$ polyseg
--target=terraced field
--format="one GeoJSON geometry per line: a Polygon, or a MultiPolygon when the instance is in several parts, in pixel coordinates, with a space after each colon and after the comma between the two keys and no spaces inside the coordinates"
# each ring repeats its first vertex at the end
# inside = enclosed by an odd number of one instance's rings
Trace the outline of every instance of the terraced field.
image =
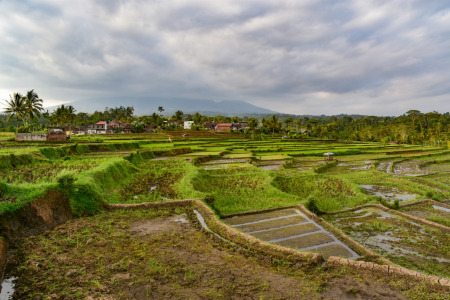
{"type": "MultiPolygon", "coordinates": [[[[13,215],[36,201],[44,201],[55,193],[68,200],[73,214],[82,217],[102,213],[104,203],[117,204],[133,204],[198,198],[208,205],[223,222],[242,232],[273,244],[319,254],[324,258],[335,256],[367,260],[385,258],[396,264],[424,273],[448,278],[450,266],[448,231],[432,226],[436,224],[449,228],[449,207],[442,202],[450,198],[450,151],[445,148],[390,144],[267,138],[263,140],[251,140],[236,134],[191,133],[187,139],[177,132],[153,134],[85,136],[58,144],[4,142],[0,151],[0,237],[9,234],[2,224],[5,215],[13,215]],[[376,258],[362,258],[350,247],[335,235],[299,210],[284,207],[302,204],[311,212],[321,217],[375,254],[376,258]],[[367,208],[335,214],[331,213],[365,204],[379,204],[433,223],[428,225],[374,208],[367,208]],[[434,199],[436,203],[406,204],[423,199],[434,199]],[[324,152],[334,152],[333,161],[323,160],[324,152]],[[273,211],[240,215],[246,212],[268,209],[273,211]]],[[[7,272],[4,284],[14,285],[14,278],[21,276],[20,266],[26,259],[7,272]]],[[[270,295],[277,295],[278,291],[272,291],[270,295]]],[[[54,269],[59,273],[69,271],[54,269]]]]}

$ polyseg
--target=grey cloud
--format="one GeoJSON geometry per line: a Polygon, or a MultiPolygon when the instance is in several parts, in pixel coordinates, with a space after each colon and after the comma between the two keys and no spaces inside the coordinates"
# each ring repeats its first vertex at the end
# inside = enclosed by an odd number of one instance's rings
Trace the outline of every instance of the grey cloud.
{"type": "Polygon", "coordinates": [[[371,113],[375,109],[379,114],[402,113],[399,109],[410,105],[419,105],[425,98],[431,110],[450,111],[449,104],[441,99],[450,96],[450,89],[447,83],[450,78],[450,5],[442,1],[290,1],[204,1],[184,0],[162,1],[66,1],[49,0],[45,1],[0,1],[0,11],[4,12],[0,25],[0,73],[9,87],[0,86],[0,90],[5,88],[45,90],[50,99],[75,100],[91,94],[114,95],[147,95],[212,99],[242,99],[277,111],[324,114],[324,102],[328,111],[371,113]]]}

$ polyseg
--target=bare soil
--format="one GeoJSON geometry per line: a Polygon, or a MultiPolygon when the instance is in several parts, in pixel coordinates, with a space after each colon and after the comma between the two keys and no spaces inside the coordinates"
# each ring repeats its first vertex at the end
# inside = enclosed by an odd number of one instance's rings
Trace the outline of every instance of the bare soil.
{"type": "Polygon", "coordinates": [[[16,283],[15,299],[211,299],[407,299],[402,293],[418,293],[424,291],[430,296],[442,295],[443,291],[437,287],[423,286],[419,292],[414,285],[396,280],[401,286],[395,286],[392,282],[366,275],[361,276],[343,268],[339,270],[325,270],[321,268],[302,269],[285,261],[274,260],[214,239],[211,235],[200,230],[189,209],[169,210],[142,210],[105,212],[93,217],[72,220],[40,236],[27,238],[19,249],[23,260],[16,274],[19,278],[16,283]]]}

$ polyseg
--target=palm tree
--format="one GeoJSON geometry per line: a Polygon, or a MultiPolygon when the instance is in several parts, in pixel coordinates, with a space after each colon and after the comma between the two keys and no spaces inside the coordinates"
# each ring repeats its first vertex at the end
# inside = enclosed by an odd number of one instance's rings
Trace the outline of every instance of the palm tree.
{"type": "Polygon", "coordinates": [[[64,104],[60,106],[51,114],[51,116],[52,122],[57,124],[55,125],[59,126],[60,124],[64,124],[66,120],[66,115],[65,117],[66,108],[64,104]]]}
{"type": "Polygon", "coordinates": [[[43,109],[43,104],[42,106],[43,101],[44,100],[40,99],[36,92],[33,91],[35,90],[29,90],[24,98],[25,104],[24,103],[25,109],[25,121],[27,127],[29,125],[28,120],[31,122],[35,117],[39,117],[41,116],[41,112],[43,109]]]}
{"type": "Polygon", "coordinates": [[[26,113],[25,106],[25,100],[23,96],[19,93],[14,93],[12,97],[10,94],[10,100],[5,100],[7,105],[7,108],[5,109],[5,113],[10,115],[9,116],[6,122],[9,122],[12,118],[14,115],[16,118],[16,130],[17,132],[19,122],[19,118],[23,120],[24,117],[26,113]]]}
{"type": "Polygon", "coordinates": [[[249,128],[252,132],[252,139],[254,139],[254,133],[259,124],[258,120],[255,118],[250,118],[249,120],[248,118],[247,124],[249,128]]]}
{"type": "Polygon", "coordinates": [[[287,119],[285,119],[284,123],[286,124],[286,128],[289,129],[290,125],[293,121],[292,117],[289,116],[287,119]]]}
{"type": "Polygon", "coordinates": [[[159,112],[162,118],[162,113],[164,110],[163,106],[159,106],[158,109],[159,112]]]}
{"type": "Polygon", "coordinates": [[[300,119],[295,119],[294,124],[295,122],[296,127],[296,131],[299,132],[299,127],[301,130],[302,122],[300,119]]]}
{"type": "Polygon", "coordinates": [[[66,107],[65,114],[65,119],[69,125],[69,132],[71,132],[71,124],[72,124],[75,117],[75,111],[76,111],[73,106],[70,105],[66,107]]]}
{"type": "Polygon", "coordinates": [[[281,127],[281,123],[276,115],[272,115],[272,117],[266,121],[268,126],[268,128],[272,130],[272,138],[274,135],[275,130],[277,130],[281,127]]]}

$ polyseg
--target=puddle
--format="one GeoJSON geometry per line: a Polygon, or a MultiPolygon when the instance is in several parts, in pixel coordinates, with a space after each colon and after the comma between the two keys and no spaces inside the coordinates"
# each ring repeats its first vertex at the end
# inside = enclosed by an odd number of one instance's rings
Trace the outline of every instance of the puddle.
{"type": "Polygon", "coordinates": [[[419,164],[422,162],[415,160],[410,160],[412,161],[407,161],[401,162],[395,165],[394,167],[394,171],[395,175],[406,176],[420,176],[425,175],[428,173],[420,169],[419,164]]]}
{"type": "Polygon", "coordinates": [[[390,174],[392,174],[391,168],[392,168],[393,161],[383,161],[379,163],[376,168],[377,170],[390,174]]]}
{"type": "Polygon", "coordinates": [[[226,168],[236,168],[253,166],[245,159],[236,159],[231,158],[227,159],[219,159],[206,162],[201,164],[201,168],[202,167],[206,170],[210,170],[226,168]]]}
{"type": "Polygon", "coordinates": [[[281,169],[281,165],[266,165],[262,166],[258,166],[258,168],[260,168],[264,170],[277,170],[281,169]]]}
{"type": "Polygon", "coordinates": [[[433,208],[436,209],[449,213],[450,213],[450,209],[448,208],[447,208],[440,206],[436,205],[432,205],[433,208]]]}
{"type": "Polygon", "coordinates": [[[396,199],[400,200],[400,202],[413,200],[414,199],[418,196],[417,194],[413,194],[406,192],[404,192],[399,190],[395,187],[384,186],[374,185],[361,185],[361,187],[365,190],[367,194],[371,195],[380,196],[384,199],[392,202],[396,199]]]}
{"type": "Polygon", "coordinates": [[[1,285],[0,299],[3,300],[7,300],[12,299],[15,289],[14,288],[15,285],[13,281],[17,279],[17,277],[11,276],[13,277],[5,278],[3,281],[1,285]]]}
{"type": "Polygon", "coordinates": [[[224,222],[237,229],[262,240],[303,251],[308,251],[322,254],[325,259],[332,255],[341,256],[348,258],[357,258],[358,254],[356,253],[329,232],[302,213],[296,209],[284,209],[265,213],[238,216],[224,219],[224,222]]]}
{"type": "Polygon", "coordinates": [[[211,165],[220,164],[237,163],[244,163],[247,161],[244,159],[217,159],[219,160],[215,160],[203,163],[203,165],[211,165]]]}
{"type": "Polygon", "coordinates": [[[414,205],[400,208],[400,211],[411,215],[431,221],[445,226],[450,226],[450,209],[439,205],[435,205],[430,203],[420,203],[414,205]]]}

